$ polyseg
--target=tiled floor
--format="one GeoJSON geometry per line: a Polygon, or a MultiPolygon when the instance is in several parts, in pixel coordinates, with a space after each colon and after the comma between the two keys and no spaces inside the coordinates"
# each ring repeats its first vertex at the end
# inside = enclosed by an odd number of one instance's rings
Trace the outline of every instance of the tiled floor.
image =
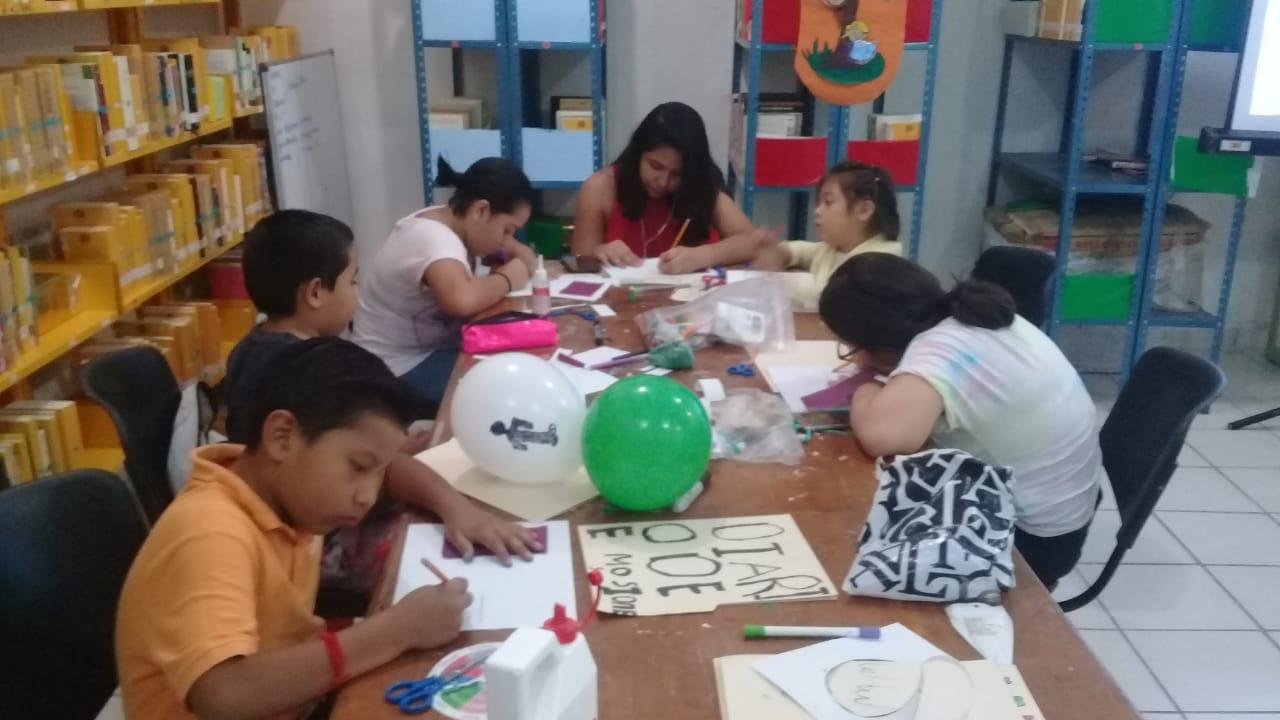
{"type": "MultiPolygon", "coordinates": [[[[1250,358],[1229,357],[1224,364],[1230,381],[1223,399],[1197,421],[1179,461],[1180,468],[1124,565],[1099,600],[1069,616],[1085,640],[1144,717],[1153,720],[1280,720],[1280,419],[1243,431],[1226,431],[1226,423],[1280,404],[1280,368],[1250,358]]],[[[1095,521],[1080,567],[1057,588],[1059,599],[1074,596],[1097,576],[1111,551],[1119,521],[1114,502],[1107,497],[1095,521]]],[[[1114,379],[1090,376],[1088,383],[1104,420],[1118,390],[1114,379]]],[[[118,720],[124,716],[115,697],[98,720],[118,720]]]]}
{"type": "MultiPolygon", "coordinates": [[[[1227,431],[1226,423],[1280,405],[1280,368],[1246,357],[1229,357],[1223,365],[1230,379],[1222,400],[1195,421],[1173,480],[1136,545],[1100,599],[1068,617],[1144,717],[1154,720],[1280,720],[1280,419],[1240,431],[1227,431]]],[[[1106,498],[1092,529],[1080,567],[1058,588],[1058,598],[1073,597],[1097,576],[1113,546],[1118,519],[1113,500],[1106,498]]],[[[1106,378],[1092,377],[1087,382],[1104,419],[1118,388],[1106,378]]]]}

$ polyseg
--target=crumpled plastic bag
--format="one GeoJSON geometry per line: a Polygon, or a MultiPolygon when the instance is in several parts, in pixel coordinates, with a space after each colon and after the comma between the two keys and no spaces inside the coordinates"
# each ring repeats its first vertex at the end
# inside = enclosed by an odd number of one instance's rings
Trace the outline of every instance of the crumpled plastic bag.
{"type": "Polygon", "coordinates": [[[689,303],[655,309],[637,316],[636,321],[648,348],[654,348],[676,342],[685,342],[695,349],[705,348],[717,342],[738,345],[752,351],[762,350],[775,351],[789,349],[795,342],[794,316],[790,308],[789,290],[784,280],[771,274],[718,288],[689,303]]]}
{"type": "Polygon", "coordinates": [[[1014,586],[1013,551],[1015,527],[1015,509],[1012,492],[1013,476],[1009,468],[990,465],[961,450],[941,449],[880,459],[877,464],[878,492],[867,519],[856,558],[843,585],[850,594],[919,601],[948,602],[974,602],[986,593],[1006,590],[1014,586]]]}
{"type": "Polygon", "coordinates": [[[803,445],[795,429],[793,416],[785,400],[775,395],[757,389],[731,391],[725,399],[712,403],[710,407],[713,427],[713,458],[756,463],[798,464],[806,457],[803,445]]]}

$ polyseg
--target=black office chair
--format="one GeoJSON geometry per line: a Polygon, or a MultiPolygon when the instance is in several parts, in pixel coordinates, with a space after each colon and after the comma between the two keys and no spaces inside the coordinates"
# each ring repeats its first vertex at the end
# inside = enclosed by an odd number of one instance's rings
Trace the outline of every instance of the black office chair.
{"type": "Polygon", "coordinates": [[[1102,592],[1118,568],[1125,554],[1134,544],[1176,469],[1177,459],[1194,418],[1220,395],[1227,379],[1222,371],[1213,363],[1171,348],[1157,347],[1145,352],[1133,370],[1100,432],[1102,456],[1120,514],[1120,526],[1115,547],[1098,579],[1080,595],[1060,603],[1061,610],[1068,612],[1084,607],[1102,592]]]}
{"type": "Polygon", "coordinates": [[[83,368],[81,379],[85,393],[108,410],[116,426],[125,453],[124,470],[150,523],[154,523],[174,497],[168,474],[168,457],[174,425],[181,399],[181,391],[171,369],[161,352],[153,347],[132,347],[98,357],[83,368]]]}
{"type": "Polygon", "coordinates": [[[0,492],[0,658],[0,718],[49,718],[94,720],[118,685],[113,640],[117,604],[127,572],[147,533],[147,525],[131,491],[117,475],[96,470],[85,470],[55,476],[0,492]]]}
{"type": "Polygon", "coordinates": [[[1005,289],[1013,296],[1018,313],[1034,325],[1043,327],[1047,319],[1048,307],[1052,296],[1055,273],[1055,261],[1053,256],[1037,248],[1012,246],[996,246],[988,249],[981,254],[971,274],[973,279],[993,283],[1005,289]]]}

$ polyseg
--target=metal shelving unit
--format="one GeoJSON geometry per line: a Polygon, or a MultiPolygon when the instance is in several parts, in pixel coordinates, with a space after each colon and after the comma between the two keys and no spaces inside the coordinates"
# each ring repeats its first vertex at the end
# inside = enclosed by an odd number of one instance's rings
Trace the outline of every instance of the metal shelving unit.
{"type": "MultiPolygon", "coordinates": [[[[527,4],[525,13],[533,6],[543,13],[552,5],[581,4],[587,11],[588,30],[581,42],[522,38],[519,32],[522,0],[493,0],[494,26],[492,40],[426,38],[424,0],[411,0],[413,4],[413,22],[424,192],[428,205],[433,201],[435,176],[432,129],[429,123],[429,95],[425,52],[428,48],[481,49],[493,51],[496,56],[497,107],[493,109],[499,140],[498,153],[524,166],[537,189],[575,190],[589,173],[573,177],[539,177],[538,153],[527,145],[526,130],[543,131],[539,87],[541,56],[547,52],[587,53],[590,65],[590,94],[593,100],[593,128],[590,134],[590,166],[593,171],[603,167],[605,79],[605,39],[599,0],[562,0],[544,5],[527,4]]],[[[535,142],[551,141],[561,147],[567,139],[571,158],[580,153],[576,135],[585,131],[557,131],[553,134],[539,133],[535,142]]],[[[460,74],[457,67],[462,58],[455,52],[455,79],[460,74]]],[[[586,158],[580,157],[577,164],[582,165],[586,158]]]]}
{"type": "MultiPolygon", "coordinates": [[[[1215,364],[1220,360],[1235,266],[1244,223],[1246,198],[1236,197],[1227,238],[1226,257],[1216,307],[1211,311],[1174,312],[1155,307],[1153,300],[1156,283],[1159,243],[1149,243],[1142,281],[1132,365],[1145,349],[1151,328],[1198,328],[1212,331],[1210,355],[1215,364]]],[[[1169,177],[1173,145],[1177,137],[1179,115],[1181,110],[1186,71],[1190,53],[1194,52],[1238,54],[1244,45],[1243,24],[1235,42],[1227,45],[1196,45],[1191,40],[1195,3],[1208,0],[1183,0],[1180,23],[1173,52],[1175,56],[1173,83],[1168,118],[1161,140],[1165,149],[1160,177],[1169,177]]],[[[1152,234],[1156,238],[1161,237],[1166,208],[1172,195],[1181,191],[1167,183],[1159,183],[1152,234]]]]}
{"type": "Polygon", "coordinates": [[[1236,52],[1239,46],[1191,46],[1192,0],[1174,0],[1167,43],[1096,42],[1096,3],[1086,4],[1083,38],[1080,42],[1010,35],[1006,37],[988,188],[987,206],[995,206],[1001,173],[1020,176],[1058,193],[1061,198],[1056,280],[1047,329],[1055,340],[1064,326],[1122,326],[1126,328],[1121,373],[1126,374],[1142,353],[1151,327],[1212,329],[1211,355],[1216,362],[1219,357],[1235,259],[1243,223],[1244,199],[1237,199],[1227,243],[1227,263],[1216,311],[1177,312],[1156,307],[1153,302],[1164,217],[1170,195],[1178,190],[1168,184],[1189,51],[1236,52]],[[1136,196],[1144,198],[1133,290],[1127,315],[1124,319],[1063,319],[1060,314],[1077,205],[1081,196],[1136,196]],[[1148,58],[1137,147],[1146,151],[1151,170],[1142,178],[1083,163],[1085,132],[1094,63],[1099,53],[1142,53],[1148,58]],[[1002,151],[1014,53],[1018,46],[1067,48],[1073,53],[1071,75],[1059,151],[1055,153],[1035,152],[1006,153],[1002,151]]]}
{"type": "MultiPolygon", "coordinates": [[[[762,41],[763,20],[752,21],[750,41],[744,39],[735,31],[733,81],[732,91],[735,97],[740,93],[745,95],[745,145],[741,169],[736,164],[736,148],[731,148],[728,178],[730,193],[736,196],[741,181],[741,206],[749,217],[753,216],[757,193],[784,193],[790,195],[788,231],[790,237],[802,238],[806,235],[809,199],[814,187],[807,185],[762,185],[756,183],[756,149],[754,141],[758,133],[762,67],[765,57],[771,55],[792,56],[797,48],[792,43],[766,43],[762,41]]],[[[931,130],[943,0],[932,0],[930,34],[928,42],[909,42],[904,45],[905,52],[925,54],[925,72],[922,96],[920,150],[917,163],[917,184],[897,186],[899,194],[915,194],[909,236],[902,239],[912,259],[918,259],[929,142],[931,130]]],[[[847,156],[851,112],[851,107],[827,105],[825,110],[828,168],[847,156]]],[[[801,85],[801,91],[807,99],[806,114],[808,121],[802,131],[805,136],[813,136],[817,102],[801,85]]],[[[764,18],[764,0],[748,0],[753,3],[752,18],[764,18]]],[[[876,112],[883,111],[884,96],[875,101],[876,112]]]]}

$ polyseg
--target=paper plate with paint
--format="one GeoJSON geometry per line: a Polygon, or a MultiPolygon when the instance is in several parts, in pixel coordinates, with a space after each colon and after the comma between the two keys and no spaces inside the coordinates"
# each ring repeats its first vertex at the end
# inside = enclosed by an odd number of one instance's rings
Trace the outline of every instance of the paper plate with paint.
{"type": "MultiPolygon", "coordinates": [[[[432,709],[445,717],[455,720],[487,720],[487,699],[484,664],[465,672],[464,679],[444,690],[436,698],[432,709]]],[[[486,657],[495,651],[502,643],[483,643],[458,650],[449,654],[433,667],[428,676],[447,677],[470,665],[479,657],[486,657]]]]}

